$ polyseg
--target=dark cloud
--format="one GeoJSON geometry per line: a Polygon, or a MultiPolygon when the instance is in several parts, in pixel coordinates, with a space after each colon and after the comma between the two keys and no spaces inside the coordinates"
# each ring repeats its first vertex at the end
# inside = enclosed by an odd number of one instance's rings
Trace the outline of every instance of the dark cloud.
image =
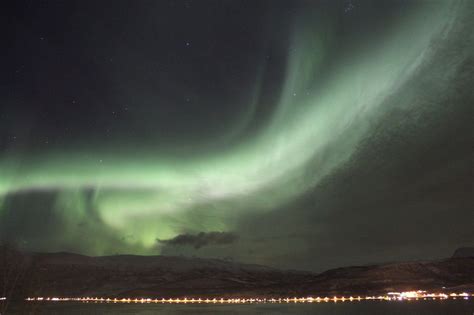
{"type": "Polygon", "coordinates": [[[205,246],[216,245],[225,245],[234,243],[238,240],[238,236],[231,232],[201,232],[197,234],[181,234],[173,238],[165,240],[161,240],[157,239],[158,243],[165,245],[176,246],[191,246],[195,248],[195,249],[199,249],[205,246]]]}

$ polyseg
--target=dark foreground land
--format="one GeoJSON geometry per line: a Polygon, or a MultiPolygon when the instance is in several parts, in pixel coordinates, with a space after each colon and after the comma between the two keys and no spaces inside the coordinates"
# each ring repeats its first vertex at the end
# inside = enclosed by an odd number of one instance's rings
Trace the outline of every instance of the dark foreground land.
{"type": "Polygon", "coordinates": [[[113,297],[244,297],[266,297],[356,295],[380,294],[393,291],[423,290],[441,292],[474,292],[474,257],[455,257],[438,261],[393,263],[389,264],[340,268],[331,270],[318,274],[308,272],[286,271],[258,265],[240,264],[221,260],[162,256],[142,256],[124,255],[97,257],[92,257],[68,253],[26,254],[3,250],[0,263],[0,277],[5,286],[4,296],[9,296],[11,300],[35,296],[79,297],[84,296],[113,297]]]}

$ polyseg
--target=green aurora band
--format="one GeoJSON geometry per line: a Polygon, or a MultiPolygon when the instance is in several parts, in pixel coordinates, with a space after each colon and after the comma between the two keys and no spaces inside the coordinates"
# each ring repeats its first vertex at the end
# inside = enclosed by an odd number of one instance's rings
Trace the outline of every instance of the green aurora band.
{"type": "MultiPolygon", "coordinates": [[[[70,224],[85,221],[96,225],[96,229],[106,226],[110,234],[96,236],[104,240],[120,238],[121,246],[139,253],[158,252],[156,240],[171,238],[185,231],[233,231],[236,217],[247,212],[265,212],[284,205],[311,189],[338,167],[347,162],[368,133],[372,123],[392,106],[409,107],[408,101],[398,105],[392,98],[408,81],[429,67],[436,45],[443,45],[463,9],[463,2],[426,1],[385,30],[386,36],[368,39],[366,45],[360,45],[349,53],[342,53],[337,68],[322,77],[318,76],[327,59],[327,49],[331,42],[330,31],[332,27],[330,20],[320,13],[308,10],[295,21],[283,86],[275,108],[265,126],[254,135],[224,151],[194,152],[193,157],[170,157],[157,150],[150,149],[137,151],[127,147],[115,150],[91,147],[70,152],[58,151],[43,152],[33,157],[13,153],[0,157],[0,208],[9,194],[39,191],[58,191],[54,210],[70,224]],[[94,216],[87,210],[92,204],[94,216]]],[[[244,129],[252,118],[257,103],[261,78],[256,74],[255,91],[247,110],[222,139],[234,138],[244,129]]],[[[60,240],[54,241],[58,249],[75,243],[80,232],[71,231],[60,240]]],[[[104,241],[92,245],[86,251],[93,254],[111,253],[111,245],[104,241]]]]}

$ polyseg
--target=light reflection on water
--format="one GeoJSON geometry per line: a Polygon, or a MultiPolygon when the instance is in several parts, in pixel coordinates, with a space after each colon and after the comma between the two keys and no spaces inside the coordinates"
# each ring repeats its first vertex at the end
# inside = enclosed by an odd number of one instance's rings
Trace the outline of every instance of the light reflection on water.
{"type": "Polygon", "coordinates": [[[470,300],[445,300],[443,301],[406,301],[342,303],[314,304],[251,304],[229,305],[197,305],[189,304],[185,305],[167,304],[112,304],[78,303],[31,303],[21,308],[9,309],[9,314],[21,314],[25,313],[62,315],[69,314],[137,314],[141,315],[154,314],[176,315],[181,314],[245,314],[321,314],[336,315],[351,314],[370,315],[374,314],[393,315],[432,315],[451,314],[474,315],[474,302],[470,300]]]}

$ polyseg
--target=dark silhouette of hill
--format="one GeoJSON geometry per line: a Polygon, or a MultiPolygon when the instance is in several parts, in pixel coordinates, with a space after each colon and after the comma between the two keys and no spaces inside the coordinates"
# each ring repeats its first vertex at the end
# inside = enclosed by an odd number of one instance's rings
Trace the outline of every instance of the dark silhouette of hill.
{"type": "Polygon", "coordinates": [[[453,258],[466,257],[474,257],[474,247],[462,247],[457,249],[456,249],[452,256],[453,258]]]}
{"type": "Polygon", "coordinates": [[[355,295],[378,294],[391,291],[402,291],[418,289],[449,292],[474,291],[474,257],[451,258],[437,261],[393,263],[387,264],[338,268],[318,274],[308,272],[288,271],[257,265],[236,263],[217,259],[210,259],[164,256],[146,256],[124,255],[93,257],[69,253],[37,253],[35,254],[23,254],[28,263],[15,291],[17,296],[64,296],[139,297],[243,297],[256,296],[275,297],[292,296],[355,295]]]}

